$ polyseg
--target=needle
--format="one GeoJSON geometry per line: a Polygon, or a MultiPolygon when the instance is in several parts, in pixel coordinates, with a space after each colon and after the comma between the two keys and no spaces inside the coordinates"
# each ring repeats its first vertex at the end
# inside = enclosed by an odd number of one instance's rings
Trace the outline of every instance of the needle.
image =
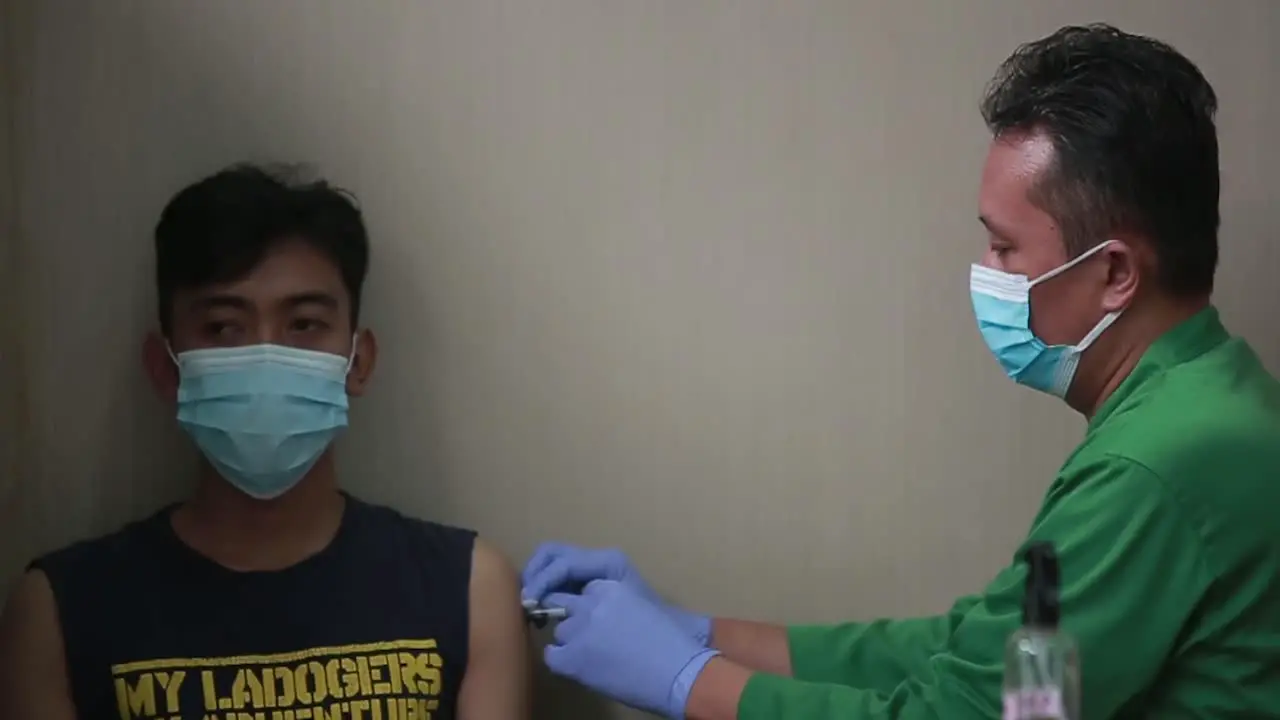
{"type": "Polygon", "coordinates": [[[527,620],[538,628],[542,628],[550,621],[559,621],[565,619],[568,615],[567,609],[562,607],[540,607],[536,601],[530,600],[524,600],[522,603],[527,620]]]}

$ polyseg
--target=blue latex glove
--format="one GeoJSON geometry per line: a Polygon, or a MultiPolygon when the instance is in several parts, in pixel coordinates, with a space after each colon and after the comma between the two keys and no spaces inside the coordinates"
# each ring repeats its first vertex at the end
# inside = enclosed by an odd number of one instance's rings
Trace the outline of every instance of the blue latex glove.
{"type": "Polygon", "coordinates": [[[588,584],[582,595],[556,593],[546,597],[545,604],[568,609],[568,617],[556,627],[553,644],[544,650],[545,662],[552,671],[632,707],[678,719],[683,717],[689,694],[697,675],[718,652],[696,642],[660,607],[628,585],[612,580],[598,580],[588,584]]]}
{"type": "Polygon", "coordinates": [[[710,641],[712,625],[710,617],[694,613],[664,602],[641,576],[624,553],[615,549],[591,549],[553,542],[540,545],[522,571],[523,599],[542,601],[549,592],[574,592],[582,586],[596,580],[612,580],[624,585],[663,610],[681,627],[687,636],[704,648],[710,641]]]}

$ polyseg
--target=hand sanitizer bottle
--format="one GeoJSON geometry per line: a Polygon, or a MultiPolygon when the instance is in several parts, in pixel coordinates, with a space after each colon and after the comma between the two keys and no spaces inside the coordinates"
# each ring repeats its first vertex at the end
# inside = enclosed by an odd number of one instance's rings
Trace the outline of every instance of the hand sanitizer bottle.
{"type": "Polygon", "coordinates": [[[1080,682],[1078,651],[1074,639],[1060,630],[1060,572],[1056,554],[1052,543],[1035,543],[1025,549],[1023,557],[1028,569],[1023,605],[1022,627],[1012,634],[1006,645],[1003,690],[1003,720],[1079,720],[1080,682]]]}

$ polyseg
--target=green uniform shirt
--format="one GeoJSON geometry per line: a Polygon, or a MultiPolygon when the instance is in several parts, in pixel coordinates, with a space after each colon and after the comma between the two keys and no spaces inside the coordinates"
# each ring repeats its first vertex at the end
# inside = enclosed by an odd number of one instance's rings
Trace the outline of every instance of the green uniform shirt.
{"type": "MultiPolygon", "coordinates": [[[[1025,541],[1052,541],[1060,556],[1063,583],[1062,626],[1080,645],[1083,717],[1092,720],[1117,717],[1257,717],[1280,712],[1280,386],[1244,341],[1228,335],[1211,307],[1173,329],[1148,350],[1136,368],[1090,422],[1084,440],[1061,468],[1025,541]]],[[[794,678],[755,674],[738,705],[739,720],[896,718],[961,720],[1000,717],[1003,647],[1019,624],[1026,567],[1017,562],[1001,572],[979,595],[959,600],[946,616],[788,629],[794,678]]]]}

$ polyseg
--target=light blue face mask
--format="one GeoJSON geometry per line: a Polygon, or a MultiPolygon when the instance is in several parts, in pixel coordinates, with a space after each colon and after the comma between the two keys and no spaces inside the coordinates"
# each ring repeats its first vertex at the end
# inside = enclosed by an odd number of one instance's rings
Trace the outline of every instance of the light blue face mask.
{"type": "Polygon", "coordinates": [[[174,358],[180,373],[177,419],[222,477],[250,497],[266,500],[283,495],[301,480],[348,422],[346,379],[355,353],[348,357],[276,345],[264,344],[241,347],[202,349],[181,353],[174,358]]]}
{"type": "Polygon", "coordinates": [[[1020,384],[1064,399],[1073,379],[1082,353],[1119,317],[1120,311],[1107,313],[1079,343],[1074,345],[1047,345],[1035,336],[1030,326],[1030,294],[1031,288],[1063,273],[1097,253],[1114,241],[1108,240],[1067,263],[1032,280],[1023,275],[1017,275],[976,264],[972,266],[970,280],[971,297],[979,330],[985,342],[1008,376],[1020,384]]]}

